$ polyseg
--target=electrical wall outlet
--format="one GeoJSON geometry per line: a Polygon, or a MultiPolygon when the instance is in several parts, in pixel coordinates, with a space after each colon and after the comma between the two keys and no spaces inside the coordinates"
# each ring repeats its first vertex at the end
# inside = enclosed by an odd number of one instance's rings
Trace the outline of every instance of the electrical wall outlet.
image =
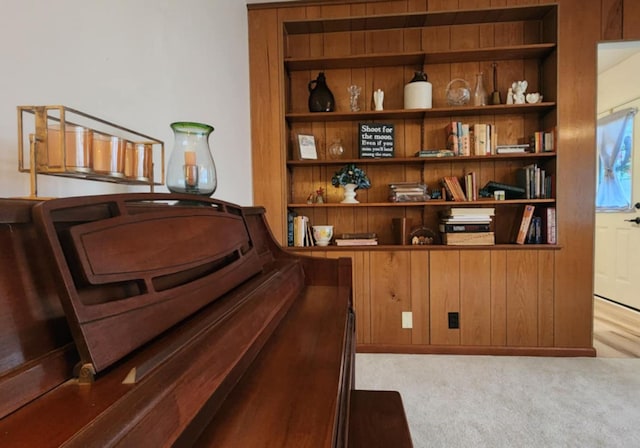
{"type": "Polygon", "coordinates": [[[457,312],[449,312],[448,315],[448,328],[451,329],[456,329],[460,328],[459,325],[459,313],[457,312]]]}
{"type": "Polygon", "coordinates": [[[412,327],[412,312],[402,312],[402,328],[405,329],[411,329],[412,327]]]}

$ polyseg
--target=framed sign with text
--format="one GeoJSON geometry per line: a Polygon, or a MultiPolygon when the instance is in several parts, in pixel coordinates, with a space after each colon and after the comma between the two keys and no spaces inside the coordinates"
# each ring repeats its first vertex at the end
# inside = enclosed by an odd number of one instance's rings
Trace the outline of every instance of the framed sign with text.
{"type": "Polygon", "coordinates": [[[383,158],[394,157],[394,147],[395,137],[393,124],[377,123],[359,123],[358,142],[359,140],[359,158],[383,158]]]}

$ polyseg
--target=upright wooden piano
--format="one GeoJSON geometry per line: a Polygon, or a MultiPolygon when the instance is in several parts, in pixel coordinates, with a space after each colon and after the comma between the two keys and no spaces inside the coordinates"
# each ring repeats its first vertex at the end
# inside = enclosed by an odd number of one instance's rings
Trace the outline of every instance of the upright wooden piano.
{"type": "Polygon", "coordinates": [[[412,441],[398,392],[357,390],[354,383],[355,325],[351,299],[351,259],[322,259],[292,254],[280,248],[270,233],[261,207],[243,207],[212,199],[178,195],[146,193],[67,198],[41,202],[0,198],[0,447],[162,447],[167,446],[228,447],[410,447],[412,441]]]}

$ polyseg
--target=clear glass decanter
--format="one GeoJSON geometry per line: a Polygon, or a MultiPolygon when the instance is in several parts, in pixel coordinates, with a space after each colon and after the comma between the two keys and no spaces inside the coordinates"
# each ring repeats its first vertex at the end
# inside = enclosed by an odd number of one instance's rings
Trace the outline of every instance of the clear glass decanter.
{"type": "Polygon", "coordinates": [[[215,166],[208,142],[209,136],[214,129],[211,125],[192,122],[175,122],[170,125],[174,133],[174,143],[168,165],[166,182],[168,190],[174,193],[186,193],[204,196],[210,196],[215,192],[217,185],[217,176],[215,166]]]}

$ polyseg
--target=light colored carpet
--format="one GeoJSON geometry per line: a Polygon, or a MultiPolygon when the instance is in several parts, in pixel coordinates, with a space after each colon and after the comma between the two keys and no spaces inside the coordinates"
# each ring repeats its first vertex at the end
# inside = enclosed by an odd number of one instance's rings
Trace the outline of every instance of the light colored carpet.
{"type": "Polygon", "coordinates": [[[481,356],[356,354],[356,388],[398,390],[402,396],[415,447],[474,447],[520,447],[524,448],[563,447],[640,447],[640,359],[511,357],[481,356]]]}

